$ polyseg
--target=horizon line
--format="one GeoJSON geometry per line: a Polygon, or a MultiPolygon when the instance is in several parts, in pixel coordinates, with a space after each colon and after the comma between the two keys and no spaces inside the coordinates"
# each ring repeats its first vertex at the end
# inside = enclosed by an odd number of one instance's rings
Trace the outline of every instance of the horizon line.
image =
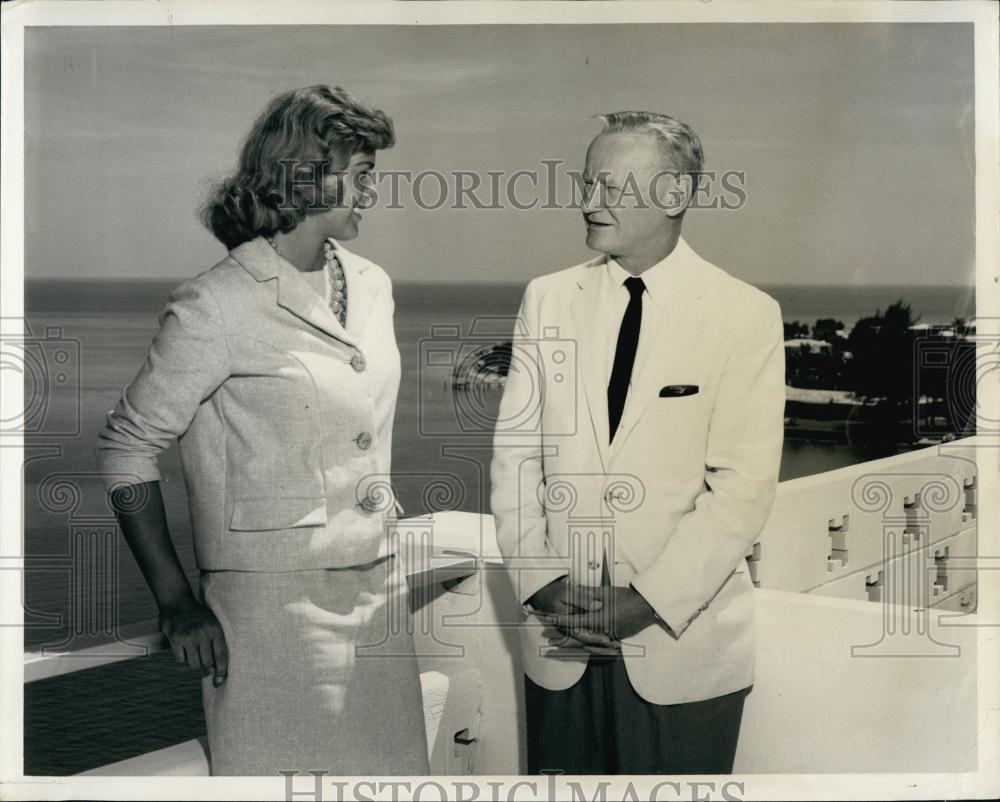
{"type": "MultiPolygon", "coordinates": [[[[949,282],[933,283],[869,283],[797,282],[775,281],[756,282],[744,279],[739,279],[756,286],[806,287],[804,288],[825,287],[868,289],[909,287],[918,288],[938,288],[975,289],[975,284],[949,282]]],[[[88,277],[40,276],[24,277],[22,282],[63,282],[67,283],[106,282],[124,282],[158,284],[177,282],[178,284],[195,277],[192,275],[153,277],[125,277],[103,276],[88,277]]],[[[525,285],[534,277],[519,280],[473,279],[456,280],[452,279],[428,279],[392,278],[393,284],[456,285],[460,284],[525,285]]]]}

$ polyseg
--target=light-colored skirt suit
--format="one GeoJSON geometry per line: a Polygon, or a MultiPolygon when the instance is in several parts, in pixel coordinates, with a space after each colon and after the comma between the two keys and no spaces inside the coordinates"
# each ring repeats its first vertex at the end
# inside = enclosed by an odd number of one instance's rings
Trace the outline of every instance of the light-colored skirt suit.
{"type": "Polygon", "coordinates": [[[275,775],[279,771],[324,771],[333,775],[420,774],[429,773],[418,670],[410,631],[405,580],[391,543],[396,508],[389,481],[392,426],[400,374],[399,353],[394,339],[391,283],[381,268],[335,244],[349,287],[347,319],[343,327],[308,279],[259,237],[237,247],[217,266],[178,287],[161,316],[161,329],[139,374],[125,389],[99,438],[99,461],[108,488],[159,480],[156,456],[178,436],[204,600],[222,624],[231,657],[227,681],[216,689],[207,677],[203,687],[213,774],[275,775]]]}

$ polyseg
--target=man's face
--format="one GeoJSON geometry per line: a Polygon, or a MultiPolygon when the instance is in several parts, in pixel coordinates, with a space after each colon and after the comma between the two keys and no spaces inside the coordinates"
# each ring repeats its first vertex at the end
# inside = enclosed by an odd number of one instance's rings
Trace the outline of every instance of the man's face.
{"type": "Polygon", "coordinates": [[[583,176],[586,195],[582,207],[587,229],[586,244],[592,249],[620,258],[640,260],[647,254],[655,252],[660,246],[665,235],[669,216],[662,202],[653,202],[651,191],[660,199],[673,180],[664,175],[663,161],[653,134],[644,133],[611,133],[599,135],[589,147],[583,176]]]}

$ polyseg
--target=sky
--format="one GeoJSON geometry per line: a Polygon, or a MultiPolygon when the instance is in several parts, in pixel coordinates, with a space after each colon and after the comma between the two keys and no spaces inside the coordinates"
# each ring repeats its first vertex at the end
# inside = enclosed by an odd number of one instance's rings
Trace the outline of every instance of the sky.
{"type": "MultiPolygon", "coordinates": [[[[25,107],[26,277],[181,279],[204,271],[226,254],[195,215],[213,182],[229,173],[251,122],[273,94],[317,82],[341,86],[393,117],[398,144],[378,154],[378,169],[396,171],[489,171],[544,170],[543,160],[561,160],[562,170],[581,170],[588,143],[601,129],[593,114],[624,109],[649,109],[690,123],[703,141],[707,170],[743,172],[746,202],[740,209],[693,209],[684,220],[684,236],[698,253],[751,283],[833,285],[972,285],[974,281],[974,144],[972,24],[646,24],[632,25],[336,26],[255,26],[32,28],[26,31],[25,107]]],[[[578,209],[418,209],[404,189],[402,209],[375,208],[364,216],[361,236],[347,246],[382,265],[396,281],[524,281],[590,258],[578,209]]],[[[435,200],[437,184],[429,180],[424,197],[435,200]]]]}

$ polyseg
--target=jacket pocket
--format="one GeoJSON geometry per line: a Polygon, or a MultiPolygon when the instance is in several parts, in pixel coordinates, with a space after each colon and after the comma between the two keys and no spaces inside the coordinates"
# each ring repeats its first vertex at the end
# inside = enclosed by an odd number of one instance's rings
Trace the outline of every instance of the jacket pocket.
{"type": "Polygon", "coordinates": [[[327,521],[326,500],[322,497],[270,497],[270,498],[235,499],[229,528],[233,531],[253,531],[280,530],[303,527],[324,526],[327,521]]]}
{"type": "Polygon", "coordinates": [[[641,420],[646,427],[642,432],[640,442],[647,443],[651,449],[657,449],[657,468],[656,475],[671,481],[681,481],[703,475],[705,468],[707,440],[711,411],[711,406],[706,393],[702,391],[694,394],[660,397],[654,400],[641,420]]]}

